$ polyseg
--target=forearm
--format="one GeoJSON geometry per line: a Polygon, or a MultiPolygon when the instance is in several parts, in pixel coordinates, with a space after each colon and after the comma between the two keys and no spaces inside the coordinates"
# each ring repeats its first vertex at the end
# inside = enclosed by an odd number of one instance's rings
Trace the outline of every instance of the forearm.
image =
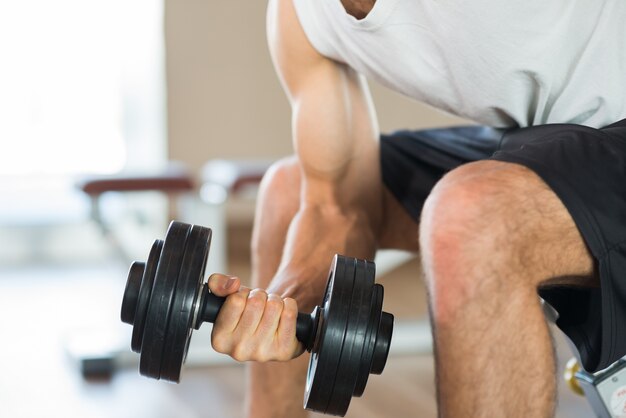
{"type": "MultiPolygon", "coordinates": [[[[322,205],[310,203],[305,207],[301,207],[291,223],[289,228],[283,253],[281,268],[290,263],[300,268],[312,269],[326,273],[333,256],[338,253],[359,258],[372,258],[376,248],[377,236],[370,220],[370,216],[364,208],[343,208],[338,206],[322,205]]],[[[305,277],[311,273],[305,270],[300,276],[305,277]]]]}
{"type": "Polygon", "coordinates": [[[374,254],[382,216],[382,187],[379,160],[378,132],[366,83],[355,73],[340,65],[333,63],[311,75],[290,98],[293,108],[293,137],[301,173],[301,189],[299,210],[289,228],[280,271],[287,270],[283,275],[301,278],[299,286],[283,283],[291,289],[286,294],[299,299],[303,293],[310,295],[323,292],[326,270],[334,253],[340,253],[363,258],[371,258],[374,254]]]}

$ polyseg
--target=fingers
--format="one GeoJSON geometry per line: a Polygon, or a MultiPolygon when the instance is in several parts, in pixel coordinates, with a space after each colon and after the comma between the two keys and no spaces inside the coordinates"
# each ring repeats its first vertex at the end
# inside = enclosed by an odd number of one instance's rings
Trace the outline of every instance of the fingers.
{"type": "Polygon", "coordinates": [[[295,338],[296,332],[296,326],[298,314],[298,309],[296,301],[291,298],[285,298],[283,301],[283,308],[277,330],[277,344],[278,350],[276,354],[277,360],[288,360],[296,357],[304,352],[304,346],[295,338]]]}
{"type": "Polygon", "coordinates": [[[283,309],[283,301],[281,297],[275,294],[268,294],[267,300],[263,315],[259,324],[257,331],[260,334],[268,334],[272,332],[276,332],[280,323],[280,319],[283,309]]]}
{"type": "Polygon", "coordinates": [[[241,285],[241,281],[238,277],[215,273],[210,276],[208,281],[208,285],[211,292],[218,296],[224,297],[234,293],[238,291],[241,285]]]}
{"type": "MultiPolygon", "coordinates": [[[[248,296],[251,292],[249,288],[241,286],[237,292],[229,296],[224,303],[217,317],[213,327],[213,332],[218,332],[224,334],[234,334],[246,308],[248,296]]],[[[252,309],[248,306],[248,310],[252,309]]]]}
{"type": "Polygon", "coordinates": [[[244,337],[250,336],[256,333],[260,322],[265,310],[268,296],[263,289],[255,289],[249,292],[245,307],[235,330],[239,336],[244,337]]]}
{"type": "Polygon", "coordinates": [[[216,351],[227,354],[239,361],[258,361],[289,360],[302,353],[302,348],[295,336],[297,312],[297,306],[294,299],[283,299],[275,294],[268,295],[263,289],[250,290],[243,287],[238,292],[230,295],[225,301],[213,327],[212,336],[212,345],[216,351]]]}

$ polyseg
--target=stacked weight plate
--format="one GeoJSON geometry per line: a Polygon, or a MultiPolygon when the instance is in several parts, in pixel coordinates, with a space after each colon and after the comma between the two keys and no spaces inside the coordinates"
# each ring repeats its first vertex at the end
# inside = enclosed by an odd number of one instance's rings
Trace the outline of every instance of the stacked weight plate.
{"type": "Polygon", "coordinates": [[[375,265],[371,262],[336,255],[332,263],[323,303],[318,309],[318,334],[312,349],[307,378],[304,405],[308,409],[334,415],[344,416],[347,411],[351,398],[362,394],[370,373],[381,373],[387,359],[393,325],[393,316],[382,311],[383,287],[375,284],[375,265]]]}
{"type": "Polygon", "coordinates": [[[157,379],[179,382],[181,370],[187,352],[192,330],[192,325],[198,313],[198,297],[201,286],[210,245],[211,230],[200,226],[176,222],[172,222],[168,230],[165,241],[155,240],[146,264],[135,262],[131,267],[122,305],[122,320],[133,325],[131,348],[136,352],[141,353],[139,370],[142,375],[157,379]]]}

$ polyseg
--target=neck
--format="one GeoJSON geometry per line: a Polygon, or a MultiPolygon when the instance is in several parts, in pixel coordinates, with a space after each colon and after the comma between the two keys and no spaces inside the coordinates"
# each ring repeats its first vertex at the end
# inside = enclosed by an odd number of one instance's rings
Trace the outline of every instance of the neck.
{"type": "Polygon", "coordinates": [[[373,7],[376,0],[341,0],[342,3],[347,13],[358,19],[362,19],[366,17],[373,7]]]}

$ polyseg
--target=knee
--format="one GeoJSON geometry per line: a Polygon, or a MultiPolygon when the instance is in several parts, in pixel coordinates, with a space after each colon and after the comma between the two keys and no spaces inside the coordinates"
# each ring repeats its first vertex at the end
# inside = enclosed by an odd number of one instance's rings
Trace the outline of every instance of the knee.
{"type": "MultiPolygon", "coordinates": [[[[252,260],[258,260],[264,256],[264,250],[269,240],[282,239],[282,237],[272,235],[280,235],[291,221],[299,209],[300,187],[300,167],[296,157],[288,157],[275,162],[264,175],[260,184],[257,198],[253,231],[251,243],[252,260]]],[[[259,286],[263,287],[268,284],[262,282],[259,286]]]]}
{"type": "Polygon", "coordinates": [[[280,160],[271,165],[264,175],[259,187],[255,221],[255,225],[261,218],[264,224],[283,224],[287,218],[291,219],[299,207],[300,183],[300,169],[298,161],[295,157],[289,157],[280,160]]]}
{"type": "Polygon", "coordinates": [[[516,195],[515,180],[524,168],[509,164],[487,161],[465,165],[449,173],[438,183],[425,203],[420,224],[420,248],[434,315],[439,319],[452,318],[458,309],[482,292],[499,287],[500,283],[490,283],[493,277],[502,278],[499,274],[481,274],[478,270],[487,269],[492,272],[515,263],[515,248],[512,229],[515,228],[516,195]]]}
{"type": "Polygon", "coordinates": [[[277,196],[289,196],[293,195],[298,196],[299,192],[300,174],[300,169],[298,161],[295,156],[290,156],[277,161],[271,165],[264,175],[260,184],[259,199],[268,198],[274,198],[277,196]]]}
{"type": "Polygon", "coordinates": [[[438,259],[447,254],[452,258],[459,256],[470,256],[473,251],[500,244],[502,239],[508,238],[515,219],[517,192],[513,179],[520,169],[527,170],[510,164],[488,161],[464,165],[446,175],[435,187],[424,204],[420,226],[420,241],[423,251],[432,258],[438,259]]]}

